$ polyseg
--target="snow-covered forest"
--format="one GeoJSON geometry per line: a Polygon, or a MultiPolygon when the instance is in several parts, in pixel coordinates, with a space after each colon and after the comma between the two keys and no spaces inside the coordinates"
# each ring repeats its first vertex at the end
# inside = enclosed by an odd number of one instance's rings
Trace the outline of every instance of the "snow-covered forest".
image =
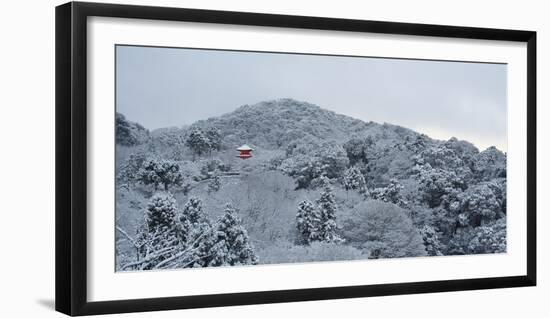
{"type": "Polygon", "coordinates": [[[122,114],[116,114],[116,270],[121,271],[322,261],[496,253],[506,252],[506,154],[494,147],[480,151],[471,143],[453,138],[443,142],[400,126],[363,121],[325,110],[315,105],[289,98],[241,106],[231,113],[196,122],[188,126],[150,131],[122,114]],[[238,159],[236,148],[247,143],[253,150],[251,159],[238,159]]]}

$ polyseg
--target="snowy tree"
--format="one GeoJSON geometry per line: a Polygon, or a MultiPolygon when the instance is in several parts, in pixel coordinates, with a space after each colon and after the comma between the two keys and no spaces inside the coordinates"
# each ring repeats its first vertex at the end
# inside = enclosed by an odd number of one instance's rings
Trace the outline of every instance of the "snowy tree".
{"type": "Polygon", "coordinates": [[[322,225],[318,209],[314,205],[311,201],[305,200],[300,202],[298,207],[298,211],[296,215],[296,226],[297,232],[296,243],[303,245],[309,245],[312,241],[321,241],[321,225],[322,225]]]}
{"type": "Polygon", "coordinates": [[[424,202],[431,208],[437,207],[444,201],[445,196],[457,191],[460,192],[465,188],[465,181],[459,176],[456,173],[439,168],[433,168],[429,165],[428,165],[417,168],[417,178],[420,184],[419,191],[421,194],[424,202]]]}
{"type": "Polygon", "coordinates": [[[207,267],[212,265],[212,263],[216,256],[214,245],[216,244],[216,235],[215,230],[209,220],[205,219],[204,221],[200,222],[190,230],[187,244],[190,248],[187,264],[190,267],[207,267]]]}
{"type": "Polygon", "coordinates": [[[476,227],[504,216],[505,207],[505,202],[502,189],[497,182],[485,182],[470,187],[465,191],[461,193],[457,196],[457,200],[455,204],[457,211],[460,212],[459,217],[462,217],[461,226],[471,225],[476,227]]]}
{"type": "Polygon", "coordinates": [[[145,154],[141,153],[132,153],[123,163],[118,170],[117,177],[117,186],[122,187],[128,188],[134,185],[137,181],[138,173],[146,159],[145,154]]]}
{"type": "Polygon", "coordinates": [[[147,206],[146,221],[138,230],[137,240],[132,238],[120,228],[116,228],[129,239],[138,250],[137,260],[128,262],[120,268],[124,269],[152,269],[198,267],[210,266],[211,261],[215,255],[214,250],[216,236],[213,226],[203,210],[201,200],[195,197],[190,198],[182,212],[178,215],[174,198],[169,194],[157,194],[151,198],[147,206]]]}
{"type": "Polygon", "coordinates": [[[373,199],[396,204],[402,207],[407,207],[408,203],[402,193],[404,187],[400,184],[398,180],[394,179],[391,179],[389,184],[383,188],[377,188],[373,190],[370,194],[373,199]]]}
{"type": "Polygon", "coordinates": [[[486,181],[496,178],[501,178],[506,177],[506,162],[507,158],[505,153],[502,152],[495,147],[490,147],[485,150],[481,152],[476,156],[474,160],[473,169],[478,179],[486,181]]]}
{"type": "Polygon", "coordinates": [[[316,155],[319,159],[323,171],[323,175],[330,179],[340,178],[345,169],[350,164],[344,149],[339,145],[329,143],[321,146],[318,153],[316,155]]]}
{"type": "Polygon", "coordinates": [[[450,239],[448,250],[446,254],[451,255],[485,254],[488,253],[502,253],[506,252],[506,219],[504,218],[478,227],[467,227],[458,229],[457,233],[450,239]]]}
{"type": "Polygon", "coordinates": [[[463,191],[459,189],[450,188],[446,189],[446,193],[441,196],[440,203],[434,214],[434,226],[449,239],[456,233],[459,228],[473,227],[477,227],[504,217],[506,212],[505,208],[506,204],[505,184],[491,181],[492,182],[484,182],[471,186],[463,191]]]}
{"type": "Polygon", "coordinates": [[[337,230],[336,217],[337,207],[335,197],[330,186],[330,184],[327,178],[322,178],[324,185],[323,190],[320,197],[316,202],[318,206],[320,223],[321,223],[319,234],[322,241],[329,242],[340,242],[341,238],[337,235],[336,230],[337,230]]]}
{"type": "Polygon", "coordinates": [[[369,149],[374,143],[373,139],[370,136],[366,138],[353,138],[347,141],[343,146],[349,159],[350,164],[353,165],[359,162],[367,163],[367,158],[369,149]]]}
{"type": "Polygon", "coordinates": [[[177,248],[180,243],[177,233],[176,219],[177,211],[176,201],[171,194],[155,194],[149,201],[146,209],[145,222],[138,230],[138,236],[136,240],[133,240],[135,245],[138,249],[138,258],[136,262],[131,263],[124,265],[127,267],[141,269],[152,269],[160,263],[171,257],[177,252],[177,248]]]}
{"type": "Polygon", "coordinates": [[[200,170],[200,178],[204,180],[204,179],[208,179],[215,175],[220,173],[221,172],[225,172],[230,171],[231,168],[229,164],[224,163],[222,160],[218,159],[211,159],[206,161],[205,161],[200,170]]]}
{"type": "Polygon", "coordinates": [[[440,168],[450,170],[454,170],[465,165],[465,164],[461,157],[456,153],[454,149],[447,147],[446,144],[438,144],[440,145],[431,146],[424,149],[419,155],[414,157],[413,159],[417,164],[422,165],[429,165],[434,168],[440,168]]]}
{"type": "Polygon", "coordinates": [[[297,183],[297,189],[308,188],[314,180],[321,177],[324,173],[321,165],[319,161],[314,158],[310,156],[304,155],[297,155],[299,156],[294,156],[285,160],[281,163],[281,170],[290,176],[295,178],[297,183]]]}
{"type": "Polygon", "coordinates": [[[406,210],[402,209],[395,204],[374,200],[361,203],[352,210],[349,215],[344,217],[342,231],[344,238],[354,246],[363,250],[368,256],[368,258],[387,258],[402,257],[423,256],[427,254],[420,234],[417,228],[415,228],[406,210]]]}
{"type": "Polygon", "coordinates": [[[437,233],[433,227],[428,225],[424,225],[420,231],[421,236],[428,256],[439,256],[443,255],[441,251],[442,247],[438,237],[437,233]]]}
{"type": "Polygon", "coordinates": [[[445,141],[443,145],[447,148],[453,150],[456,155],[460,158],[465,165],[470,167],[472,165],[473,159],[479,152],[478,148],[473,144],[469,142],[464,140],[460,140],[455,137],[451,137],[449,140],[445,141]]]}
{"type": "Polygon", "coordinates": [[[492,180],[498,188],[498,192],[497,190],[496,193],[497,198],[500,202],[501,210],[503,214],[507,214],[507,182],[506,178],[502,178],[498,179],[494,179],[492,180]]]}
{"type": "Polygon", "coordinates": [[[361,193],[365,193],[367,189],[366,188],[366,184],[365,179],[363,175],[359,169],[355,167],[350,167],[352,168],[347,169],[344,175],[343,182],[344,188],[347,190],[357,190],[361,193]]]}
{"type": "Polygon", "coordinates": [[[181,148],[185,143],[185,139],[184,130],[179,128],[173,127],[168,128],[163,128],[157,129],[152,132],[152,139],[156,146],[162,146],[162,148],[181,148]]]}
{"type": "Polygon", "coordinates": [[[202,222],[206,222],[207,218],[205,213],[203,210],[202,202],[199,198],[195,197],[190,197],[179,215],[179,224],[181,227],[181,236],[184,241],[186,241],[191,229],[195,227],[202,222]]]}
{"type": "Polygon", "coordinates": [[[116,140],[117,144],[120,144],[126,146],[132,146],[137,144],[137,140],[132,133],[131,128],[124,115],[118,113],[116,114],[115,123],[116,140]]]}
{"type": "Polygon", "coordinates": [[[175,229],[177,210],[176,201],[171,194],[160,193],[154,195],[147,204],[147,208],[146,219],[149,232],[153,232],[158,229],[175,229]]]}
{"type": "Polygon", "coordinates": [[[222,139],[220,131],[218,129],[211,127],[205,131],[206,136],[208,140],[209,150],[210,151],[214,150],[218,152],[221,148],[222,139]]]}
{"type": "Polygon", "coordinates": [[[206,133],[199,128],[194,128],[189,134],[186,140],[186,145],[192,150],[194,154],[200,156],[206,153],[210,150],[210,141],[206,133]]]}
{"type": "Polygon", "coordinates": [[[298,184],[297,189],[322,186],[321,177],[326,177],[330,179],[340,178],[347,166],[349,161],[342,147],[331,142],[319,144],[301,144],[299,147],[287,149],[287,159],[281,163],[281,170],[290,176],[295,177],[298,184]]]}
{"type": "Polygon", "coordinates": [[[218,224],[215,231],[215,242],[211,249],[211,255],[207,266],[242,265],[254,265],[258,263],[258,258],[250,241],[248,234],[241,221],[238,217],[234,208],[229,204],[227,204],[223,215],[217,223],[218,224]]]}
{"type": "Polygon", "coordinates": [[[208,192],[218,192],[221,187],[221,181],[219,176],[217,175],[219,174],[215,174],[210,180],[208,183],[208,192]]]}
{"type": "Polygon", "coordinates": [[[500,219],[493,223],[481,226],[475,229],[473,236],[470,241],[468,246],[469,252],[473,254],[490,253],[502,253],[506,252],[506,223],[505,219],[500,219]]]}
{"type": "Polygon", "coordinates": [[[188,147],[192,150],[194,154],[200,156],[207,153],[211,153],[213,150],[217,151],[221,149],[222,138],[221,134],[219,130],[213,127],[203,129],[196,127],[191,130],[185,142],[188,147]]]}
{"type": "Polygon", "coordinates": [[[470,243],[472,232],[481,226],[485,226],[492,223],[496,220],[505,219],[506,212],[505,208],[506,204],[505,183],[491,181],[472,185],[465,190],[451,188],[447,189],[445,194],[441,196],[441,203],[435,210],[433,224],[437,231],[442,234],[442,241],[449,242],[448,248],[443,248],[445,254],[459,254],[468,253],[467,251],[473,250],[468,247],[470,243]]]}
{"type": "Polygon", "coordinates": [[[414,153],[418,153],[425,149],[430,142],[430,138],[427,135],[423,134],[419,134],[421,135],[411,136],[407,136],[406,135],[404,144],[406,148],[414,153]]]}
{"type": "Polygon", "coordinates": [[[469,182],[474,176],[472,169],[475,157],[478,155],[478,151],[476,147],[469,143],[464,141],[460,141],[453,137],[449,140],[439,145],[427,147],[416,156],[412,158],[418,166],[423,166],[428,169],[443,170],[449,173],[452,173],[461,178],[463,182],[469,182]]]}
{"type": "Polygon", "coordinates": [[[131,147],[144,143],[149,137],[149,131],[139,124],[126,120],[125,116],[119,113],[116,113],[115,123],[115,127],[116,143],[120,145],[131,147]]]}
{"type": "Polygon", "coordinates": [[[185,135],[184,130],[179,128],[172,127],[170,128],[163,128],[155,130],[152,134],[152,139],[150,144],[151,150],[158,154],[162,158],[180,161],[186,158],[185,139],[185,135]]]}
{"type": "Polygon", "coordinates": [[[156,191],[160,185],[163,185],[165,190],[169,190],[170,186],[181,186],[183,183],[183,175],[179,165],[175,162],[167,160],[147,159],[142,165],[137,174],[137,180],[143,184],[148,185],[153,185],[156,191]]]}
{"type": "Polygon", "coordinates": [[[179,234],[189,251],[187,256],[186,263],[189,267],[202,267],[206,266],[211,258],[212,254],[211,250],[214,244],[214,230],[211,223],[203,209],[202,202],[198,197],[191,197],[185,205],[179,217],[179,223],[180,229],[179,234]]]}
{"type": "Polygon", "coordinates": [[[175,255],[179,249],[180,245],[180,242],[175,232],[165,229],[158,229],[152,233],[141,228],[138,231],[138,236],[135,242],[138,249],[138,256],[135,261],[126,263],[122,267],[122,269],[130,269],[147,270],[156,268],[160,264],[175,255]]]}

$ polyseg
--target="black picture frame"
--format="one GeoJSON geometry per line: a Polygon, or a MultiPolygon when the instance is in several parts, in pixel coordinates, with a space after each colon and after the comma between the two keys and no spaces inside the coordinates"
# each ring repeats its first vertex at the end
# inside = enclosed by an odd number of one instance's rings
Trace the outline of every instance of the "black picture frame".
{"type": "Polygon", "coordinates": [[[536,32],[498,29],[356,20],[328,18],[160,7],[72,2],[56,7],[56,230],[56,289],[55,304],[56,310],[69,315],[84,315],[208,307],[377,296],[528,286],[536,286],[536,32]],[[87,196],[87,56],[87,18],[91,16],[212,23],[360,32],[421,36],[525,42],[527,46],[527,256],[527,274],[523,276],[450,280],[372,285],[220,294],[91,302],[87,301],[87,220],[86,216],[87,196]]]}

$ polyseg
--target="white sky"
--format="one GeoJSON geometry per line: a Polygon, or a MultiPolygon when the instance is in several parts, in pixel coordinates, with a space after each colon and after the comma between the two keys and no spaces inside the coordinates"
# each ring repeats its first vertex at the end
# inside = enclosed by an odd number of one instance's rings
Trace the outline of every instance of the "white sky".
{"type": "Polygon", "coordinates": [[[232,111],[242,105],[280,98],[291,98],[312,103],[333,111],[367,121],[396,124],[424,133],[433,138],[446,139],[453,137],[470,141],[482,150],[490,146],[506,151],[507,109],[506,65],[496,64],[410,60],[396,59],[284,54],[141,47],[117,46],[117,111],[150,129],[183,125],[232,111]]]}

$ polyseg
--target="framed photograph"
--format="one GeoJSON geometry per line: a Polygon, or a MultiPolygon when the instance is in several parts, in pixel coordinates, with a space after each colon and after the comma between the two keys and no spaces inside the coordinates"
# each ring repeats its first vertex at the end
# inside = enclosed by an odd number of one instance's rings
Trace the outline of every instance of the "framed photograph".
{"type": "Polygon", "coordinates": [[[526,286],[536,285],[536,32],[526,31],[189,9],[72,2],[56,7],[56,309],[68,316],[436,292],[526,286]]]}

